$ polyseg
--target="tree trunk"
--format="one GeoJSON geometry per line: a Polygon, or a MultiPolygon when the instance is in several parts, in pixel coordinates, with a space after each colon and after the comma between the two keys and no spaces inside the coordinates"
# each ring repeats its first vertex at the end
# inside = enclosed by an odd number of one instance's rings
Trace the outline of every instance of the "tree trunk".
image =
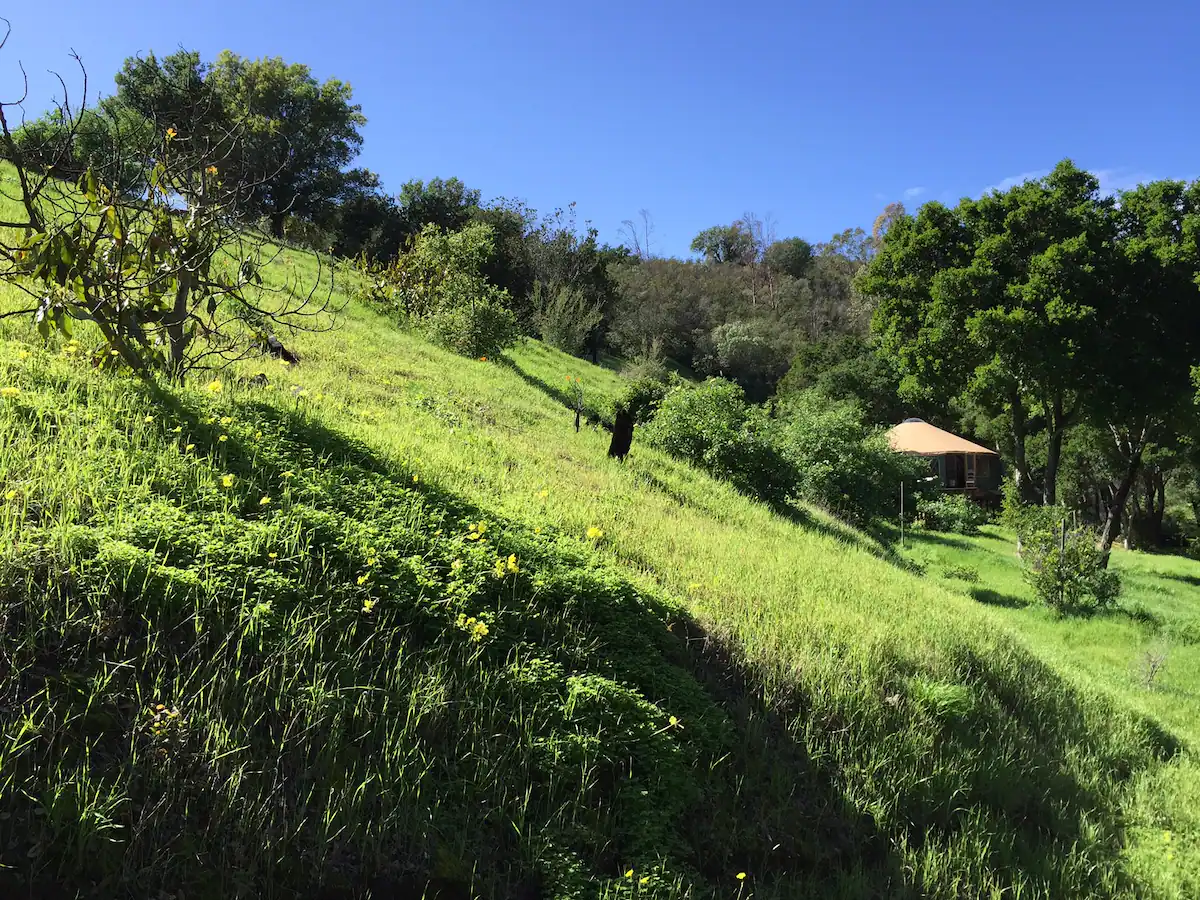
{"type": "Polygon", "coordinates": [[[1049,506],[1057,505],[1057,475],[1060,465],[1063,440],[1068,418],[1064,413],[1061,398],[1055,398],[1047,422],[1048,443],[1046,467],[1044,481],[1043,504],[1049,506]]]}
{"type": "Polygon", "coordinates": [[[1120,527],[1126,503],[1141,465],[1142,456],[1145,448],[1145,439],[1147,430],[1145,426],[1136,440],[1121,437],[1116,430],[1112,429],[1120,449],[1126,452],[1128,462],[1126,470],[1114,494],[1110,504],[1101,535],[1099,548],[1103,556],[1103,565],[1107,567],[1112,546],[1120,527]]]}
{"type": "Polygon", "coordinates": [[[286,219],[286,212],[274,211],[270,215],[270,219],[271,233],[274,238],[281,239],[284,235],[284,227],[286,219]]]}
{"type": "Polygon", "coordinates": [[[1014,477],[1019,497],[1022,503],[1032,503],[1037,499],[1029,472],[1026,453],[1026,424],[1025,411],[1019,395],[1015,391],[1010,398],[1014,461],[1014,477]]]}

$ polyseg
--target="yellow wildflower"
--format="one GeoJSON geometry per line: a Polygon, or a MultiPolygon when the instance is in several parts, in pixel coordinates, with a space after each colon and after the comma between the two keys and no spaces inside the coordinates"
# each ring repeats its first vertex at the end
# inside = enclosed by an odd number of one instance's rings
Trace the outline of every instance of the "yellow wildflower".
{"type": "Polygon", "coordinates": [[[544,489],[538,493],[538,497],[543,500],[549,497],[549,490],[544,489]]]}
{"type": "Polygon", "coordinates": [[[418,483],[418,475],[414,474],[412,477],[412,482],[414,483],[418,483]]]}
{"type": "Polygon", "coordinates": [[[282,477],[285,479],[290,479],[295,477],[294,471],[289,470],[282,472],[282,477]]]}
{"type": "Polygon", "coordinates": [[[0,389],[0,396],[11,399],[21,395],[21,389],[13,386],[7,386],[0,389]]]}
{"type": "Polygon", "coordinates": [[[221,393],[223,389],[222,382],[218,379],[214,379],[205,386],[205,390],[214,394],[221,393]]]}
{"type": "Polygon", "coordinates": [[[221,482],[224,488],[231,488],[235,481],[235,477],[231,474],[227,474],[222,477],[221,482]]]}
{"type": "Polygon", "coordinates": [[[188,443],[185,448],[185,451],[188,452],[192,451],[195,447],[195,443],[188,443]]]}
{"type": "Polygon", "coordinates": [[[144,422],[148,423],[152,423],[156,420],[153,415],[148,414],[144,418],[144,422]]]}
{"type": "Polygon", "coordinates": [[[632,879],[634,875],[634,870],[631,868],[625,872],[625,878],[632,879]]]}
{"type": "Polygon", "coordinates": [[[256,439],[261,439],[264,433],[260,430],[256,430],[254,437],[256,439]]]}
{"type": "Polygon", "coordinates": [[[275,552],[270,552],[268,555],[269,559],[273,560],[277,559],[277,553],[275,552]]]}
{"type": "Polygon", "coordinates": [[[6,501],[11,501],[16,499],[18,495],[18,491],[14,489],[10,489],[10,490],[6,492],[5,497],[6,501]]]}
{"type": "Polygon", "coordinates": [[[676,727],[680,725],[679,720],[675,715],[670,715],[668,722],[670,727],[676,727]]]}
{"type": "Polygon", "coordinates": [[[369,556],[367,560],[367,565],[372,566],[376,564],[377,558],[373,556],[369,556]]]}
{"type": "Polygon", "coordinates": [[[22,350],[18,352],[18,357],[21,361],[29,358],[30,354],[27,350],[22,350]]]}
{"type": "Polygon", "coordinates": [[[232,423],[233,419],[231,418],[233,417],[225,416],[220,419],[220,424],[223,426],[227,426],[232,423]]]}
{"type": "Polygon", "coordinates": [[[309,391],[303,389],[298,392],[297,396],[301,398],[305,398],[309,396],[309,391]]]}
{"type": "Polygon", "coordinates": [[[179,425],[172,429],[172,433],[178,434],[182,433],[182,429],[183,430],[181,425],[179,425]]]}
{"type": "Polygon", "coordinates": [[[227,442],[228,438],[229,437],[225,434],[221,434],[218,439],[218,442],[222,443],[227,442]]]}
{"type": "Polygon", "coordinates": [[[260,498],[259,505],[264,507],[270,505],[271,501],[272,502],[270,497],[265,495],[260,498]]]}
{"type": "Polygon", "coordinates": [[[587,538],[591,540],[598,540],[603,537],[604,533],[603,530],[595,526],[592,526],[587,529],[587,538]]]}
{"type": "Polygon", "coordinates": [[[739,881],[743,881],[747,878],[747,873],[745,871],[737,873],[736,877],[739,881]]]}
{"type": "Polygon", "coordinates": [[[463,563],[461,559],[454,559],[451,564],[451,569],[454,571],[459,571],[463,567],[463,563]]]}
{"type": "Polygon", "coordinates": [[[214,176],[218,173],[217,167],[214,165],[210,165],[205,170],[207,174],[214,176]]]}
{"type": "Polygon", "coordinates": [[[645,886],[650,880],[649,876],[643,876],[639,881],[639,885],[645,886]]]}
{"type": "Polygon", "coordinates": [[[508,571],[515,573],[519,571],[519,570],[516,554],[511,554],[507,560],[507,567],[508,571]]]}
{"type": "Polygon", "coordinates": [[[362,610],[365,613],[371,613],[377,604],[377,600],[368,598],[363,601],[362,610]]]}
{"type": "Polygon", "coordinates": [[[178,133],[174,127],[169,127],[166,132],[165,135],[168,140],[172,140],[176,137],[178,133]]]}
{"type": "Polygon", "coordinates": [[[369,579],[371,573],[364,573],[358,577],[357,582],[358,586],[364,586],[369,579]]]}
{"type": "Polygon", "coordinates": [[[501,557],[496,559],[494,569],[494,573],[497,578],[502,578],[505,574],[505,560],[501,557]]]}

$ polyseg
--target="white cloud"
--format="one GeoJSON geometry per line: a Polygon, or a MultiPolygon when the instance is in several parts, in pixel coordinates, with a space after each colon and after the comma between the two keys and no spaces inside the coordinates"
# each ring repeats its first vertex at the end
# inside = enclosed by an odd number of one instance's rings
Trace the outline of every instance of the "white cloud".
{"type": "Polygon", "coordinates": [[[986,194],[995,190],[1004,191],[1030,180],[1039,179],[1049,174],[1050,170],[1035,170],[1008,177],[1003,179],[996,184],[986,186],[981,193],[986,194]]]}
{"type": "MultiPolygon", "coordinates": [[[[1123,167],[1090,170],[1097,179],[1101,195],[1110,196],[1121,190],[1126,190],[1153,180],[1154,176],[1147,173],[1123,167]]],[[[981,193],[985,194],[995,190],[1004,191],[1030,180],[1043,178],[1051,172],[1047,169],[1031,171],[1008,177],[995,184],[985,187],[981,193]]]]}
{"type": "Polygon", "coordinates": [[[914,200],[926,192],[926,188],[922,186],[908,187],[903,191],[903,195],[906,200],[914,200]]]}
{"type": "Polygon", "coordinates": [[[1143,172],[1131,171],[1119,168],[1109,169],[1093,170],[1092,174],[1098,179],[1100,192],[1104,196],[1112,195],[1121,190],[1127,190],[1155,179],[1153,176],[1143,172]]]}

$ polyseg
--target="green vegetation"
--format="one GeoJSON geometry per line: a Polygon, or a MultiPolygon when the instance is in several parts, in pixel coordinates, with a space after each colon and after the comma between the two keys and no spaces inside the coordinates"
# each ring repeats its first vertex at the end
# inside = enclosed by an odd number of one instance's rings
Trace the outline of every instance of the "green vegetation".
{"type": "Polygon", "coordinates": [[[702,261],[652,259],[648,215],[626,249],[604,247],[569,207],[540,219],[517,200],[487,205],[457,179],[412,182],[387,199],[368,172],[348,171],[363,120],[343,82],[316,83],[305,67],[223,54],[211,68],[187,51],[126,65],[103,122],[63,108],[5,140],[0,226],[0,887],[6,895],[249,897],[1042,897],[1177,898],[1200,894],[1199,562],[1110,552],[1128,504],[1131,534],[1165,541],[1168,482],[1196,479],[1193,392],[1197,187],[1161,182],[1107,201],[1091,177],[1064,162],[1050,178],[956,207],[886,208],[870,234],[852,228],[815,247],[749,215],[696,237],[702,261]],[[898,553],[885,524],[900,484],[915,486],[927,463],[890,452],[878,423],[917,393],[938,418],[1000,436],[1018,475],[1007,510],[1025,553],[960,498],[921,501],[926,523],[898,553]],[[1058,485],[1068,474],[1073,517],[1105,522],[1098,550],[1087,523],[1064,540],[1058,485]],[[633,418],[639,436],[628,459],[608,459],[606,433],[633,418]],[[599,361],[605,349],[624,355],[628,377],[551,348],[534,334],[599,361]],[[257,215],[308,251],[248,231],[257,215]],[[334,309],[325,329],[270,331],[334,309]],[[1150,325],[1163,317],[1179,326],[1159,354],[1150,325]],[[272,174],[263,168],[285,146],[306,151],[272,174]],[[64,163],[83,169],[77,189],[57,179],[64,163]],[[1096,331],[1105,314],[1130,328],[1096,331]],[[670,369],[712,377],[695,386],[670,369]]]}
{"type": "Polygon", "coordinates": [[[1195,886],[1195,823],[1175,796],[1195,773],[1163,730],[1034,658],[969,599],[904,573],[815,511],[809,528],[781,519],[710,478],[644,447],[623,465],[604,458],[605,435],[573,430],[570,415],[543,386],[577,372],[585,391],[605,394],[620,378],[535,345],[513,352],[512,369],[444,353],[353,304],[336,332],[297,337],[301,367],[270,366],[268,387],[163,389],[89,370],[71,344],[39,350],[27,325],[10,326],[3,352],[4,589],[6,635],[5,818],[0,826],[7,876],[143,896],[162,887],[196,896],[292,896],[317,884],[346,891],[433,884],[493,896],[537,889],[546,895],[736,896],[984,895],[1020,887],[1024,896],[1123,896],[1156,879],[1165,896],[1195,886]],[[1174,866],[1161,868],[1163,830],[1174,833],[1174,866]]]}

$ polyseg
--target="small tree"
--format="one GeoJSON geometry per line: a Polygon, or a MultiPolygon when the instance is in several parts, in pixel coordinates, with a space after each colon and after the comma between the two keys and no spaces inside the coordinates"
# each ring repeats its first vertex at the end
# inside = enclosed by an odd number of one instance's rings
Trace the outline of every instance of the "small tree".
{"type": "Polygon", "coordinates": [[[1085,526],[1071,527],[1063,515],[1056,526],[1047,527],[1046,521],[1040,521],[1023,535],[1024,577],[1040,599],[1059,614],[1086,614],[1106,609],[1114,603],[1122,590],[1118,573],[1106,569],[1106,554],[1097,547],[1097,535],[1094,529],[1085,526]]]}
{"type": "Polygon", "coordinates": [[[604,314],[598,303],[590,303],[582,290],[565,286],[552,291],[539,282],[535,284],[533,300],[538,328],[544,341],[566,353],[576,356],[582,355],[593,330],[600,324],[604,314]]]}
{"type": "Polygon", "coordinates": [[[108,120],[105,166],[85,169],[75,186],[53,177],[61,162],[70,161],[83,125],[92,119],[87,108],[85,74],[83,99],[75,110],[65,93],[52,118],[61,124],[57,141],[43,146],[41,160],[28,160],[9,123],[8,113],[24,101],[0,102],[0,142],[16,169],[21,219],[0,224],[13,230],[0,239],[0,277],[30,296],[30,304],[2,315],[32,314],[43,337],[56,330],[70,336],[73,322],[91,321],[102,334],[106,345],[97,357],[107,364],[118,359],[144,378],[162,371],[178,382],[191,370],[260,352],[272,326],[320,327],[333,288],[318,302],[321,273],[306,292],[297,282],[269,288],[258,273],[278,252],[234,225],[241,193],[253,185],[226,185],[221,170],[237,139],[236,134],[207,132],[191,135],[156,122],[152,147],[141,130],[127,142],[122,119],[108,120]],[[135,197],[126,188],[131,169],[138,170],[135,181],[146,185],[146,197],[135,197]]]}

